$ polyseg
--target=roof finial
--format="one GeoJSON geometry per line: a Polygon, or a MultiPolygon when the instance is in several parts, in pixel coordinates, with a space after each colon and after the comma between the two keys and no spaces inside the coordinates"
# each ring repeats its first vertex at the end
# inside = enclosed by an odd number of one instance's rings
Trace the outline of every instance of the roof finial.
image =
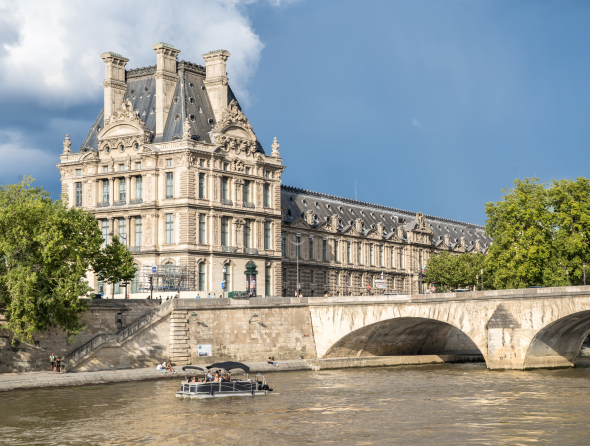
{"type": "Polygon", "coordinates": [[[71,153],[71,141],[68,134],[66,134],[66,136],[63,142],[63,146],[64,148],[63,153],[66,154],[71,153]]]}
{"type": "Polygon", "coordinates": [[[272,148],[272,156],[280,156],[279,154],[279,150],[278,150],[280,145],[279,144],[276,137],[274,137],[274,140],[271,146],[272,148]]]}

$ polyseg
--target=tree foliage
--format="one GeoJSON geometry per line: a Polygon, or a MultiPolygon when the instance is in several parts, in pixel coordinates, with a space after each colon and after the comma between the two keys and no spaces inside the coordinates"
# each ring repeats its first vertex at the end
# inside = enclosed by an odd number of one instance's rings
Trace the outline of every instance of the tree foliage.
{"type": "Polygon", "coordinates": [[[112,239],[111,243],[105,246],[103,252],[96,263],[97,275],[99,280],[103,280],[110,284],[118,283],[123,280],[129,280],[134,279],[137,269],[133,262],[133,257],[131,253],[121,241],[119,237],[115,234],[112,239]]]}
{"type": "Polygon", "coordinates": [[[447,251],[444,251],[439,254],[430,258],[424,278],[425,281],[433,284],[441,291],[451,291],[458,288],[474,287],[479,284],[481,287],[481,280],[476,277],[481,275],[480,271],[484,268],[484,255],[480,253],[475,254],[465,253],[458,255],[451,254],[447,251]]]}
{"type": "Polygon", "coordinates": [[[112,254],[101,248],[103,241],[97,222],[93,215],[77,208],[69,208],[62,200],[52,201],[48,193],[41,188],[32,186],[33,179],[26,176],[20,184],[0,186],[0,308],[7,320],[6,327],[15,334],[15,339],[32,341],[34,334],[59,326],[70,337],[74,336],[83,328],[80,319],[86,309],[85,302],[80,300],[79,296],[88,296],[91,289],[85,279],[87,272],[92,269],[95,273],[104,274],[104,270],[116,264],[116,260],[106,261],[112,254]]]}

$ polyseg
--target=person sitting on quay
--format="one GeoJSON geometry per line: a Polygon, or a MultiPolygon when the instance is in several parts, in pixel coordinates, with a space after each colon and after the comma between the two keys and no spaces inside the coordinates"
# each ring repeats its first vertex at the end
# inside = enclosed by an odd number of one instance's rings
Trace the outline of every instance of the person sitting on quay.
{"type": "Polygon", "coordinates": [[[166,363],[161,364],[159,362],[156,368],[156,370],[161,372],[166,373],[165,364],[166,363]]]}
{"type": "Polygon", "coordinates": [[[166,370],[170,371],[172,373],[176,373],[172,367],[171,363],[169,360],[168,363],[166,365],[166,370]]]}
{"type": "Polygon", "coordinates": [[[276,362],[274,361],[274,357],[269,357],[267,361],[268,364],[271,364],[275,366],[278,366],[276,362]]]}

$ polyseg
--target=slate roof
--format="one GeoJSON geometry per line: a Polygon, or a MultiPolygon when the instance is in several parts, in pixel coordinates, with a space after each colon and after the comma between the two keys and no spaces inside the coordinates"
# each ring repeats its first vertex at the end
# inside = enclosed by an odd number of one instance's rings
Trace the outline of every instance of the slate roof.
{"type": "MultiPolygon", "coordinates": [[[[372,229],[376,229],[379,222],[384,224],[384,238],[389,238],[396,231],[398,226],[402,225],[406,229],[412,228],[415,221],[416,212],[399,209],[310,191],[288,186],[281,185],[281,209],[286,208],[287,215],[285,222],[289,224],[303,217],[306,211],[312,210],[316,216],[315,227],[329,220],[333,214],[338,215],[340,222],[339,231],[344,233],[357,218],[361,219],[364,225],[364,235],[372,229]]],[[[484,226],[457,221],[429,215],[425,215],[425,220],[433,232],[433,244],[438,245],[442,242],[445,234],[449,234],[453,245],[460,243],[462,237],[466,238],[466,251],[474,250],[476,240],[480,240],[481,248],[485,250],[493,240],[484,234],[484,226]]]]}
{"type": "MultiPolygon", "coordinates": [[[[156,84],[155,80],[156,66],[144,67],[125,71],[127,87],[125,98],[130,100],[135,110],[148,129],[154,132],[153,143],[167,142],[182,138],[183,130],[183,124],[186,117],[190,118],[193,138],[210,144],[209,133],[216,124],[215,118],[204,83],[205,77],[205,67],[185,61],[178,61],[177,66],[178,80],[163,133],[155,136],[156,121],[155,102],[156,84]]],[[[104,110],[101,111],[81,146],[79,151],[92,150],[98,150],[98,134],[104,125],[104,110]]],[[[236,98],[230,87],[228,93],[228,104],[236,98]]],[[[258,141],[257,151],[264,153],[263,149],[258,141]]]]}

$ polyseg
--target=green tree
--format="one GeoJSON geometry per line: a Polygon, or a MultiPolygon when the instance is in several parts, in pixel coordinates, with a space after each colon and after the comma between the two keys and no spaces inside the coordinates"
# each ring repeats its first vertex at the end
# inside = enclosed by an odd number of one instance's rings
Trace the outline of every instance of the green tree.
{"type": "Polygon", "coordinates": [[[489,270],[493,272],[492,285],[496,289],[517,288],[545,284],[547,268],[554,268],[555,248],[553,241],[554,223],[550,210],[551,203],[546,185],[535,178],[526,178],[522,180],[514,180],[514,187],[509,190],[503,189],[504,195],[497,203],[486,203],[486,233],[493,238],[486,261],[489,270]]]}
{"type": "Polygon", "coordinates": [[[485,255],[478,253],[464,253],[457,255],[444,251],[439,254],[431,257],[428,262],[424,281],[434,284],[440,291],[451,291],[455,289],[464,287],[475,288],[479,281],[477,276],[480,276],[480,270],[484,268],[485,255]]]}
{"type": "Polygon", "coordinates": [[[41,188],[32,186],[33,179],[26,176],[21,183],[0,187],[0,310],[7,319],[7,327],[18,339],[32,341],[34,334],[55,327],[61,327],[69,337],[74,336],[83,328],[79,318],[86,311],[86,304],[78,298],[87,295],[91,289],[85,279],[88,270],[95,267],[95,260],[101,256],[102,238],[94,216],[79,209],[69,208],[61,201],[52,201],[48,193],[41,188]]]}
{"type": "Polygon", "coordinates": [[[567,278],[565,272],[566,267],[569,274],[569,284],[583,284],[583,263],[589,264],[590,258],[590,181],[583,177],[578,177],[575,181],[567,180],[553,181],[549,193],[554,229],[553,240],[555,255],[545,272],[545,280],[546,284],[555,286],[566,285],[567,278]]]}
{"type": "MultiPolygon", "coordinates": [[[[122,281],[132,280],[135,276],[137,269],[133,262],[133,257],[131,253],[123,243],[122,244],[119,237],[116,233],[112,238],[112,242],[105,245],[103,251],[97,260],[98,279],[113,285],[122,281]]],[[[114,298],[114,286],[112,289],[114,298]]]]}

